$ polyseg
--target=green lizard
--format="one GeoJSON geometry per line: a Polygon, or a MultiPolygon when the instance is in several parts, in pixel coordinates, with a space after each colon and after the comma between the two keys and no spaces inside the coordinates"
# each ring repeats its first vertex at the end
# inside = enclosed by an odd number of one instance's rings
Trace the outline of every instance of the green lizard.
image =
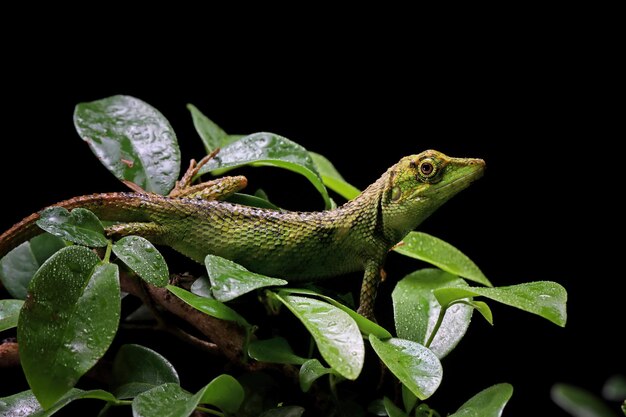
{"type": "MultiPolygon", "coordinates": [[[[292,281],[312,281],[356,271],[365,270],[361,289],[359,313],[373,318],[373,303],[387,253],[411,231],[442,204],[483,174],[485,164],[482,159],[452,158],[432,149],[418,154],[402,158],[356,198],[333,210],[314,212],[277,211],[233,204],[223,200],[246,186],[246,177],[233,176],[193,185],[192,181],[201,166],[216,154],[209,155],[198,164],[192,161],[190,168],[168,196],[149,193],[135,187],[136,192],[107,193],[76,197],[53,205],[70,209],[81,207],[91,210],[101,219],[124,222],[107,228],[107,236],[114,238],[129,235],[139,235],[156,244],[169,246],[201,264],[207,254],[215,254],[232,260],[255,272],[292,281]]],[[[36,213],[21,221],[0,236],[0,259],[12,248],[42,232],[35,223],[40,214],[36,213]]]]}

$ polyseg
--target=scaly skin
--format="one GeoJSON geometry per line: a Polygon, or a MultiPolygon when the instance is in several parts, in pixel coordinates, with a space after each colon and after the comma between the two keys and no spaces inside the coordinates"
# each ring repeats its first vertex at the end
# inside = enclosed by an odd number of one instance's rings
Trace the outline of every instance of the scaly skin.
{"type": "MultiPolygon", "coordinates": [[[[255,272],[292,281],[313,281],[354,271],[365,270],[359,312],[369,317],[373,316],[373,302],[387,252],[441,205],[482,175],[485,163],[480,159],[452,158],[433,150],[403,158],[356,198],[333,210],[318,212],[277,211],[238,205],[220,200],[245,186],[245,177],[227,177],[203,184],[191,186],[192,173],[197,172],[194,163],[177,188],[167,197],[149,193],[111,193],[77,197],[54,205],[70,209],[81,207],[91,210],[101,219],[126,222],[107,229],[107,234],[115,238],[132,234],[142,236],[156,244],[167,245],[198,262],[203,262],[206,254],[215,254],[232,260],[255,272]]],[[[34,213],[0,236],[0,257],[22,242],[41,232],[35,223],[40,215],[34,213]]]]}

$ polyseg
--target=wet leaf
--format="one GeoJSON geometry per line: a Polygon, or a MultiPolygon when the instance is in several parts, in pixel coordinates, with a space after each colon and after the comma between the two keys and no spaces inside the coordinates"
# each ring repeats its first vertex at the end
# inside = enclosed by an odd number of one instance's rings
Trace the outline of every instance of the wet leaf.
{"type": "Polygon", "coordinates": [[[513,392],[513,388],[510,384],[502,383],[490,387],[477,394],[466,402],[453,414],[448,417],[500,417],[504,408],[511,397],[513,392]]]}
{"type": "Polygon", "coordinates": [[[113,395],[103,390],[97,390],[85,391],[78,389],[72,389],[51,407],[44,411],[33,394],[30,390],[0,399],[0,417],[48,417],[53,415],[62,408],[75,400],[82,399],[98,399],[113,403],[118,403],[113,395]]]}
{"type": "Polygon", "coordinates": [[[186,417],[191,415],[195,409],[200,399],[194,396],[181,388],[178,384],[172,383],[166,383],[146,391],[136,396],[132,402],[133,417],[186,417]]]}
{"type": "Polygon", "coordinates": [[[336,169],[332,163],[327,158],[320,154],[312,152],[309,153],[317,167],[319,173],[325,186],[329,188],[348,200],[352,199],[359,195],[361,191],[357,188],[347,182],[336,169]]]}
{"type": "Polygon", "coordinates": [[[211,172],[218,172],[246,165],[263,166],[274,166],[287,169],[305,176],[315,187],[323,197],[326,209],[330,208],[330,198],[314,163],[306,149],[296,143],[276,134],[261,132],[244,137],[222,148],[218,155],[210,161],[200,170],[200,174],[211,172]]]}
{"type": "Polygon", "coordinates": [[[104,234],[104,229],[102,224],[96,216],[91,211],[81,208],[75,208],[70,213],[67,209],[60,207],[50,207],[40,212],[40,218],[36,223],[42,229],[60,238],[82,245],[92,247],[102,247],[107,246],[108,241],[104,234]]]}
{"type": "Polygon", "coordinates": [[[0,280],[8,292],[14,297],[21,300],[25,299],[29,283],[35,273],[43,263],[53,254],[62,248],[66,246],[63,240],[48,233],[43,233],[29,241],[23,243],[15,248],[0,260],[0,280]]]}
{"type": "Polygon", "coordinates": [[[146,347],[134,344],[126,344],[120,348],[114,360],[112,372],[112,379],[111,386],[114,387],[113,391],[117,398],[132,398],[140,393],[157,386],[167,383],[179,383],[179,378],[177,373],[171,363],[158,353],[146,347]]]}
{"type": "Polygon", "coordinates": [[[311,290],[299,288],[288,288],[284,289],[281,289],[281,293],[298,294],[302,294],[309,295],[321,298],[336,307],[347,313],[356,323],[363,335],[368,336],[372,334],[376,335],[379,339],[386,339],[392,337],[391,333],[376,323],[364,317],[348,307],[327,296],[311,290]]]}
{"type": "Polygon", "coordinates": [[[240,384],[232,377],[228,375],[220,375],[199,391],[193,395],[182,389],[178,384],[168,383],[153,388],[138,395],[133,401],[132,406],[134,417],[185,417],[191,415],[199,403],[213,405],[228,413],[236,413],[243,401],[244,391],[240,384]]]}
{"type": "Polygon", "coordinates": [[[273,409],[264,412],[258,417],[301,417],[305,411],[305,409],[299,406],[285,406],[273,409]]]}
{"type": "Polygon", "coordinates": [[[435,290],[435,295],[441,304],[445,305],[462,298],[482,296],[499,302],[540,316],[562,327],[566,324],[567,315],[566,311],[567,293],[565,289],[557,283],[546,281],[533,282],[510,286],[493,288],[476,287],[458,288],[443,288],[435,290]]]}
{"type": "Polygon", "coordinates": [[[168,290],[194,308],[208,315],[224,320],[233,321],[246,328],[250,328],[250,324],[241,316],[235,311],[218,300],[206,298],[196,295],[181,288],[171,285],[167,285],[168,290]]]}
{"type": "Polygon", "coordinates": [[[382,361],[389,369],[414,395],[423,400],[429,397],[436,391],[442,380],[443,371],[439,360],[431,350],[415,342],[407,340],[394,338],[384,341],[382,341],[372,334],[369,339],[372,347],[382,361]]]}
{"type": "Polygon", "coordinates": [[[552,400],[560,407],[574,417],[617,417],[617,414],[612,411],[602,400],[593,394],[581,388],[566,384],[556,384],[552,387],[551,394],[552,400]]]}
{"type": "Polygon", "coordinates": [[[163,287],[167,285],[169,281],[169,272],[168,267],[162,255],[147,239],[137,236],[128,236],[122,238],[113,244],[112,250],[118,258],[119,258],[139,276],[148,283],[158,287],[163,287]]]}
{"type": "Polygon", "coordinates": [[[187,104],[187,107],[191,114],[194,126],[196,130],[203,142],[207,155],[215,149],[223,147],[226,145],[239,139],[240,135],[227,135],[226,132],[202,113],[192,104],[187,104]]]}
{"type": "MultiPolygon", "coordinates": [[[[456,276],[438,269],[422,269],[408,275],[398,282],[392,294],[395,327],[398,337],[416,342],[425,345],[429,339],[441,312],[441,307],[434,294],[435,289],[445,287],[468,287],[467,283],[456,276]]],[[[458,304],[447,309],[442,323],[430,346],[431,350],[441,359],[454,349],[466,332],[472,316],[472,308],[466,305],[458,304]]]]}
{"type": "Polygon", "coordinates": [[[18,324],[18,334],[21,363],[30,387],[44,408],[50,407],[75,385],[77,380],[86,372],[104,355],[116,332],[120,314],[120,291],[117,265],[111,264],[101,264],[99,259],[89,248],[73,246],[62,249],[45,262],[33,278],[30,284],[28,297],[21,311],[18,324]]]}
{"type": "Polygon", "coordinates": [[[315,341],[321,355],[332,368],[345,378],[352,380],[356,379],[360,373],[364,363],[364,346],[360,331],[356,323],[347,313],[332,305],[315,299],[284,294],[280,295],[274,295],[303,323],[315,341]]]}
{"type": "Polygon", "coordinates": [[[269,339],[263,340],[257,340],[249,344],[248,349],[248,355],[255,360],[262,362],[288,364],[301,365],[308,360],[295,354],[286,339],[279,337],[269,339]]]}
{"type": "Polygon", "coordinates": [[[173,188],[180,172],[180,153],[175,133],[166,118],[157,110],[145,102],[130,96],[118,95],[95,101],[77,104],[74,114],[74,125],[80,137],[88,143],[91,149],[105,167],[119,179],[132,182],[149,192],[165,195],[173,188]]]}
{"type": "Polygon", "coordinates": [[[303,392],[308,392],[313,383],[322,376],[335,373],[334,369],[325,367],[316,359],[310,359],[303,363],[300,368],[299,377],[299,381],[300,387],[303,392]]]}
{"type": "Polygon", "coordinates": [[[420,232],[410,232],[403,240],[404,244],[394,250],[399,253],[434,265],[447,272],[487,286],[493,286],[476,265],[465,255],[460,251],[448,243],[433,236],[420,232]]]}
{"type": "Polygon", "coordinates": [[[0,302],[0,332],[17,326],[18,319],[20,310],[25,301],[20,300],[8,299],[2,299],[0,302]]]}
{"type": "Polygon", "coordinates": [[[286,285],[287,281],[251,272],[242,266],[227,259],[217,256],[208,254],[205,259],[205,264],[211,283],[211,291],[216,299],[223,302],[229,301],[256,289],[265,287],[286,285]]]}

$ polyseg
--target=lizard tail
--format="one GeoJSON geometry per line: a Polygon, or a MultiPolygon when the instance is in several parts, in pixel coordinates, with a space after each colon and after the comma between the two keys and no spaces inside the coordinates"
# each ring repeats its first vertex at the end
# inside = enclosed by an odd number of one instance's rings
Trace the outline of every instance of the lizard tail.
{"type": "MultiPolygon", "coordinates": [[[[132,221],[147,221],[146,214],[140,209],[143,198],[141,194],[131,193],[105,193],[77,197],[60,202],[49,207],[62,207],[69,210],[80,207],[88,209],[95,213],[101,220],[132,221]]],[[[35,224],[40,217],[39,212],[30,215],[22,220],[0,235],[0,259],[13,249],[22,243],[44,232],[35,224]]]]}

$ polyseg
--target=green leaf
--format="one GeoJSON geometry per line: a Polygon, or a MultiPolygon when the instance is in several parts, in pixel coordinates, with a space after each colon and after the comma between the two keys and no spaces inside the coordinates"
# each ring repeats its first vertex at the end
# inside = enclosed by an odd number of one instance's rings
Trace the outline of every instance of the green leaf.
{"type": "Polygon", "coordinates": [[[305,409],[299,406],[283,406],[278,408],[277,408],[266,411],[258,417],[300,417],[304,414],[305,409]]]}
{"type": "Polygon", "coordinates": [[[308,360],[295,354],[286,339],[281,337],[277,337],[266,340],[258,340],[249,344],[248,349],[248,355],[255,360],[262,362],[288,364],[301,365],[308,360]]]}
{"type": "Polygon", "coordinates": [[[435,290],[435,295],[442,306],[446,305],[456,300],[468,297],[483,296],[493,300],[540,316],[562,327],[566,324],[567,315],[566,311],[567,293],[565,289],[557,283],[546,281],[539,281],[510,286],[493,288],[476,287],[460,288],[443,288],[435,290]]]}
{"type": "Polygon", "coordinates": [[[328,374],[333,374],[336,372],[331,368],[327,368],[322,365],[317,359],[311,359],[304,362],[300,368],[299,377],[299,381],[300,387],[303,392],[308,392],[313,383],[314,382],[321,377],[328,374]]]}
{"type": "Polygon", "coordinates": [[[222,148],[218,155],[204,166],[200,171],[200,175],[213,171],[222,171],[246,165],[263,166],[274,166],[287,169],[305,176],[315,187],[323,197],[326,209],[330,208],[330,198],[314,163],[306,149],[296,143],[276,134],[261,132],[244,137],[222,148]]]}
{"type": "Polygon", "coordinates": [[[220,148],[238,139],[240,135],[227,135],[226,132],[202,113],[192,104],[187,104],[187,108],[191,113],[194,126],[196,130],[203,142],[205,149],[208,154],[217,148],[220,148]]]}
{"type": "Polygon", "coordinates": [[[241,316],[235,311],[218,300],[206,298],[196,295],[181,288],[171,285],[167,285],[168,290],[192,307],[208,315],[224,320],[233,321],[246,328],[250,328],[250,324],[241,316]]]}
{"type": "Polygon", "coordinates": [[[240,384],[232,377],[228,375],[220,375],[194,395],[190,394],[175,383],[166,383],[139,394],[132,402],[133,416],[138,417],[185,417],[190,415],[200,403],[213,405],[228,413],[236,413],[243,401],[244,391],[240,384]]]}
{"type": "Polygon", "coordinates": [[[108,241],[104,234],[104,230],[103,226],[97,217],[91,211],[81,208],[73,209],[70,213],[67,209],[60,207],[50,207],[40,212],[40,219],[36,221],[37,225],[42,229],[60,238],[82,245],[92,247],[100,247],[107,246],[108,241]]]}
{"type": "MultiPolygon", "coordinates": [[[[441,312],[441,307],[434,294],[435,289],[445,287],[468,287],[467,283],[456,276],[438,269],[422,269],[409,274],[397,283],[392,295],[395,327],[398,337],[416,342],[425,345],[431,336],[441,312]]],[[[447,309],[438,332],[430,345],[430,349],[441,359],[454,349],[466,332],[472,316],[472,308],[466,305],[458,304],[447,309]]]]}
{"type": "Polygon", "coordinates": [[[614,375],[608,379],[603,386],[602,391],[602,396],[606,399],[612,401],[621,401],[626,399],[626,378],[622,375],[614,375]]]}
{"type": "Polygon", "coordinates": [[[485,319],[489,324],[493,325],[493,316],[490,307],[485,302],[479,301],[470,301],[466,304],[472,307],[480,313],[485,319]]]}
{"type": "Polygon", "coordinates": [[[77,380],[103,356],[116,333],[120,315],[120,291],[117,265],[111,264],[101,264],[99,259],[89,248],[73,246],[62,249],[45,262],[31,281],[28,296],[20,314],[18,325],[19,352],[24,373],[33,392],[44,408],[48,408],[73,387],[77,380]]]}
{"type": "Polygon", "coordinates": [[[448,417],[500,417],[505,406],[511,397],[513,392],[513,388],[510,384],[502,383],[490,387],[482,391],[474,396],[465,403],[453,414],[448,417]]]}
{"type": "Polygon", "coordinates": [[[200,403],[215,406],[227,413],[235,413],[239,410],[244,399],[244,389],[235,378],[229,375],[223,374],[212,380],[209,384],[199,391],[196,395],[200,395],[200,403]]]}
{"type": "Polygon", "coordinates": [[[173,188],[180,172],[180,153],[175,133],[168,121],[157,109],[138,99],[130,96],[118,95],[87,103],[81,103],[76,106],[74,114],[74,125],[80,137],[88,143],[91,149],[105,167],[119,179],[132,182],[149,192],[165,195],[173,188]]]}
{"type": "Polygon", "coordinates": [[[551,398],[557,405],[574,417],[617,417],[617,414],[612,411],[601,399],[584,389],[567,384],[555,384],[551,390],[551,398]]]}
{"type": "Polygon", "coordinates": [[[112,250],[118,258],[119,258],[139,276],[148,283],[158,287],[165,287],[169,281],[169,272],[168,267],[161,253],[145,238],[138,236],[128,236],[122,238],[113,244],[112,250]]]}
{"type": "Polygon", "coordinates": [[[114,360],[112,372],[112,381],[113,391],[117,398],[132,398],[140,393],[157,386],[167,383],[179,383],[179,378],[177,373],[171,363],[158,353],[146,347],[134,344],[126,344],[120,348],[114,360]]]}
{"type": "Polygon", "coordinates": [[[394,404],[389,398],[385,397],[384,396],[383,403],[388,416],[391,417],[410,417],[405,412],[394,404]]]}
{"type": "Polygon", "coordinates": [[[332,368],[345,378],[352,380],[356,379],[360,373],[364,363],[364,346],[360,331],[354,320],[346,313],[333,305],[311,298],[289,295],[274,295],[303,323],[315,341],[320,353],[332,368]]]}
{"type": "Polygon", "coordinates": [[[401,388],[403,404],[404,406],[405,412],[410,413],[415,407],[417,403],[418,399],[406,386],[402,384],[401,388]]]}
{"type": "Polygon", "coordinates": [[[30,390],[0,399],[0,417],[27,417],[47,417],[51,416],[74,400],[83,399],[98,399],[113,403],[118,403],[116,399],[108,392],[101,390],[97,390],[85,391],[77,389],[72,389],[51,407],[44,411],[33,394],[30,390]]]}
{"type": "Polygon", "coordinates": [[[190,289],[192,293],[202,297],[213,299],[215,299],[211,290],[211,284],[207,276],[202,276],[195,280],[192,285],[190,289]]]}
{"type": "Polygon", "coordinates": [[[195,409],[200,399],[184,390],[177,384],[173,383],[168,383],[155,387],[136,396],[132,402],[133,417],[186,417],[191,415],[195,409]]]}
{"type": "Polygon", "coordinates": [[[476,265],[465,255],[460,251],[448,243],[433,236],[420,232],[410,232],[403,240],[404,244],[396,248],[395,251],[403,255],[418,259],[436,266],[443,270],[483,285],[491,287],[492,285],[476,265]]]}
{"type": "Polygon", "coordinates": [[[0,260],[0,280],[8,292],[14,297],[22,300],[26,298],[27,289],[31,279],[42,264],[53,254],[65,246],[65,242],[61,239],[48,233],[43,233],[29,241],[23,243],[12,250],[0,260]]]}
{"type": "Polygon", "coordinates": [[[345,180],[336,169],[332,163],[328,159],[322,155],[314,152],[309,152],[316,166],[324,184],[329,188],[348,200],[352,199],[359,195],[361,191],[357,188],[345,181],[345,180]]]}
{"type": "Polygon", "coordinates": [[[0,302],[0,332],[17,326],[18,319],[20,310],[25,301],[20,300],[8,299],[2,299],[0,302]]]}
{"type": "Polygon", "coordinates": [[[370,335],[370,342],[374,350],[382,361],[389,369],[414,395],[423,400],[431,396],[436,390],[440,384],[442,379],[443,371],[439,360],[431,350],[415,342],[407,340],[394,338],[384,341],[382,341],[373,335],[370,335]]]}
{"type": "Polygon", "coordinates": [[[214,296],[217,300],[224,302],[229,301],[240,296],[256,289],[265,287],[286,285],[287,281],[281,279],[273,278],[251,272],[242,266],[225,258],[208,254],[205,259],[205,265],[212,285],[211,289],[214,296]]]}
{"type": "Polygon", "coordinates": [[[254,207],[270,209],[281,211],[280,207],[277,206],[265,199],[260,197],[247,194],[236,193],[227,199],[227,201],[236,204],[254,207]]]}
{"type": "Polygon", "coordinates": [[[321,298],[345,312],[356,322],[362,334],[369,337],[369,334],[373,334],[382,339],[387,339],[392,337],[391,333],[376,323],[364,317],[348,307],[327,296],[311,290],[299,288],[287,288],[285,289],[281,289],[281,293],[298,294],[305,294],[321,298]]]}

